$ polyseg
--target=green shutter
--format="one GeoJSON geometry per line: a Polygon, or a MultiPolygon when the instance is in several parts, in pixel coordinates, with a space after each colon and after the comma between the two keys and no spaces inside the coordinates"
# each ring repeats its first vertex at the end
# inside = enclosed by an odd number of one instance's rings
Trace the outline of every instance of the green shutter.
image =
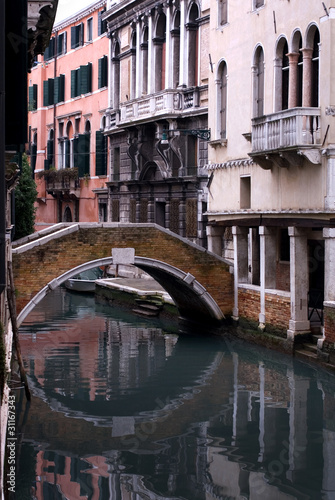
{"type": "Polygon", "coordinates": [[[103,87],[102,81],[103,63],[103,58],[100,58],[98,62],[98,87],[99,89],[103,87]]]}
{"type": "Polygon", "coordinates": [[[49,89],[48,80],[44,80],[46,81],[43,81],[43,106],[48,106],[49,104],[49,89]]]}
{"type": "Polygon", "coordinates": [[[101,131],[96,131],[96,175],[106,175],[107,171],[107,157],[106,142],[106,138],[101,131]]]}
{"type": "Polygon", "coordinates": [[[92,65],[93,64],[89,63],[88,64],[84,66],[80,66],[80,89],[79,94],[84,94],[88,93],[92,91],[92,65]]]}
{"type": "Polygon", "coordinates": [[[65,75],[59,75],[61,76],[55,78],[54,85],[54,103],[56,104],[64,101],[64,95],[65,79],[65,75]]]}
{"type": "Polygon", "coordinates": [[[71,98],[73,98],[77,96],[77,82],[78,74],[77,70],[71,70],[71,98]]]}
{"type": "Polygon", "coordinates": [[[49,105],[53,105],[54,103],[54,79],[50,78],[48,80],[48,103],[49,105]]]}
{"type": "Polygon", "coordinates": [[[78,168],[79,177],[83,177],[87,173],[89,176],[90,170],[90,134],[80,134],[74,140],[74,163],[75,161],[74,167],[78,168]]]}
{"type": "Polygon", "coordinates": [[[71,27],[71,49],[72,49],[76,48],[77,45],[75,44],[77,43],[76,40],[76,26],[72,26],[74,27],[71,27]]]}
{"type": "Polygon", "coordinates": [[[37,102],[38,86],[37,84],[33,84],[33,93],[34,109],[36,110],[38,106],[37,105],[38,103],[37,102]]]}

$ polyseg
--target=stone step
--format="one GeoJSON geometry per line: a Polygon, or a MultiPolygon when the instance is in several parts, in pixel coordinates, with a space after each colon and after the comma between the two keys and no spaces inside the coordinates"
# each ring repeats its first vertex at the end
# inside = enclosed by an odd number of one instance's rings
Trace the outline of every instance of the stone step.
{"type": "Polygon", "coordinates": [[[295,350],[295,355],[297,355],[300,357],[304,357],[307,359],[314,360],[318,360],[316,352],[313,352],[303,348],[301,348],[295,350]]]}
{"type": "Polygon", "coordinates": [[[316,354],[317,352],[317,344],[311,343],[304,343],[303,345],[303,349],[316,354]]]}

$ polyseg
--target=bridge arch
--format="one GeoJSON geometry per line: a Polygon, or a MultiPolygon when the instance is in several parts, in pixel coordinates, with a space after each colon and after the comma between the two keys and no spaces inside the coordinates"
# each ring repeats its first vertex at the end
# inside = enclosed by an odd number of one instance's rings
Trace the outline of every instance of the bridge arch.
{"type": "MultiPolygon", "coordinates": [[[[224,315],[214,299],[200,283],[196,280],[194,276],[162,261],[145,257],[135,256],[133,265],[143,270],[153,278],[167,291],[174,301],[182,317],[191,320],[209,320],[213,322],[219,322],[224,320],[224,315]]],[[[87,262],[75,267],[52,280],[46,285],[32,298],[19,314],[17,320],[19,327],[33,309],[48,293],[64,283],[65,281],[82,272],[100,266],[106,266],[114,264],[112,256],[87,262]]]]}

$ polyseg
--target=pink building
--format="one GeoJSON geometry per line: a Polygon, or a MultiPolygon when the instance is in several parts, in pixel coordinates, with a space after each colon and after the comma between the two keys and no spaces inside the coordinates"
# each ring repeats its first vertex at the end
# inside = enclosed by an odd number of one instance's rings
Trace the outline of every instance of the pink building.
{"type": "Polygon", "coordinates": [[[43,225],[64,221],[83,221],[89,222],[107,219],[107,142],[102,132],[105,125],[105,110],[108,104],[108,54],[109,42],[106,31],[106,24],[102,19],[102,15],[106,8],[106,0],[99,0],[63,21],[54,25],[49,45],[43,56],[39,56],[28,77],[29,107],[29,146],[32,168],[34,172],[38,190],[36,221],[39,230],[43,225]]]}

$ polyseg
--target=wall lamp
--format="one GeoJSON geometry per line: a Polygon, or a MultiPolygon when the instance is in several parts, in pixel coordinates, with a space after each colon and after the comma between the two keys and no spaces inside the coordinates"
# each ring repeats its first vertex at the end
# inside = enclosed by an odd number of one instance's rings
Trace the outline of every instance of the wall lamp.
{"type": "Polygon", "coordinates": [[[192,135],[197,137],[206,141],[210,141],[211,133],[210,129],[175,129],[169,130],[163,129],[161,143],[164,144],[168,144],[169,134],[176,132],[180,132],[184,135],[192,135]]]}

